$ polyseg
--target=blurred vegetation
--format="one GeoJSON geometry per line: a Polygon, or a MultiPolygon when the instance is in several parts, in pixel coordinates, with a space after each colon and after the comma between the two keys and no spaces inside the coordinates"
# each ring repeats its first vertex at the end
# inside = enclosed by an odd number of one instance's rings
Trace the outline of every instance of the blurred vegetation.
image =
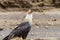
{"type": "Polygon", "coordinates": [[[39,11],[42,9],[47,9],[43,7],[49,7],[49,8],[53,7],[60,8],[60,0],[0,0],[0,8],[4,9],[11,8],[11,9],[14,8],[19,8],[19,10],[25,10],[32,9],[36,11],[36,10],[39,11]]]}

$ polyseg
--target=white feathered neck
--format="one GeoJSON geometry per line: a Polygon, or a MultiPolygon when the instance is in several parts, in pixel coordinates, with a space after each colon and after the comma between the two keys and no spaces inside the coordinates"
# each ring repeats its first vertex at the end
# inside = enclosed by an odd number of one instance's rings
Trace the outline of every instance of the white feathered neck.
{"type": "Polygon", "coordinates": [[[32,23],[32,17],[33,19],[32,12],[31,14],[27,14],[25,18],[25,20],[29,22],[31,25],[32,23]]]}

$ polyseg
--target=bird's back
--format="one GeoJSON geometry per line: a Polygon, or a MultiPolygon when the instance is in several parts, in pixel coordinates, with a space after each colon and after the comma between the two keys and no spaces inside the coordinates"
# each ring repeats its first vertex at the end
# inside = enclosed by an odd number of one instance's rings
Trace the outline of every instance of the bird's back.
{"type": "Polygon", "coordinates": [[[8,36],[9,37],[5,39],[10,39],[14,37],[19,37],[26,33],[30,30],[31,26],[30,26],[29,22],[23,22],[20,24],[14,29],[13,30],[8,36]]]}

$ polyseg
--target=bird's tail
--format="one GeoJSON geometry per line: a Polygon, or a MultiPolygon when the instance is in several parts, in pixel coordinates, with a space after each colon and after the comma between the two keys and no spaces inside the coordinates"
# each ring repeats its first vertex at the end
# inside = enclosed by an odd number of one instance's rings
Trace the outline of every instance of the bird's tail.
{"type": "Polygon", "coordinates": [[[8,36],[7,36],[2,40],[8,40],[8,36]]]}

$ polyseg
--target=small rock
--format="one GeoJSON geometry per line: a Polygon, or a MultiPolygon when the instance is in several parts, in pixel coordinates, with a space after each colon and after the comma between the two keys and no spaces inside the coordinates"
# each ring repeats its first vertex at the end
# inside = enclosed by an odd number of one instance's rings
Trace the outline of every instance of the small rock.
{"type": "Polygon", "coordinates": [[[7,23],[7,21],[3,21],[6,23],[7,23]]]}
{"type": "Polygon", "coordinates": [[[35,25],[38,26],[40,25],[36,23],[35,25]]]}
{"type": "Polygon", "coordinates": [[[46,29],[48,29],[48,26],[45,26],[46,29]]]}
{"type": "Polygon", "coordinates": [[[56,19],[52,19],[52,21],[56,21],[56,19]]]}
{"type": "Polygon", "coordinates": [[[8,29],[12,29],[14,28],[10,28],[8,29]]]}
{"type": "Polygon", "coordinates": [[[4,28],[0,28],[0,31],[4,30],[2,29],[4,28]]]}
{"type": "Polygon", "coordinates": [[[36,28],[39,28],[39,26],[36,26],[36,28]]]}
{"type": "Polygon", "coordinates": [[[47,23],[50,25],[52,23],[48,21],[47,23]]]}
{"type": "Polygon", "coordinates": [[[54,23],[52,22],[48,22],[50,21],[46,22],[50,25],[54,25],[54,23]]]}
{"type": "Polygon", "coordinates": [[[54,25],[53,21],[51,24],[52,25],[54,25]]]}
{"type": "Polygon", "coordinates": [[[31,33],[31,35],[34,35],[36,33],[31,33]]]}

